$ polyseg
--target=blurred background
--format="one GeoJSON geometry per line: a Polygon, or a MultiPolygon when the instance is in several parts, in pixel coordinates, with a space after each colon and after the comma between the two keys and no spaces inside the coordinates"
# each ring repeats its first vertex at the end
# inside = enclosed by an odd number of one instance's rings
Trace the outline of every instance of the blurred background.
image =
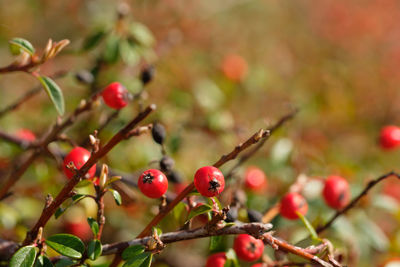
{"type": "MultiPolygon", "coordinates": [[[[97,1],[0,0],[0,49],[1,67],[14,60],[8,49],[8,40],[18,36],[28,40],[41,52],[50,37],[54,40],[69,39],[72,43],[55,59],[41,66],[40,73],[50,76],[60,71],[69,72],[56,80],[64,93],[67,114],[74,110],[79,101],[114,81],[121,81],[133,95],[143,89],[139,77],[140,70],[149,64],[155,67],[154,80],[146,86],[140,100],[141,104],[157,103],[158,111],[147,120],[160,122],[168,129],[166,151],[175,161],[175,165],[185,181],[190,182],[197,168],[214,163],[219,157],[262,127],[268,127],[295,108],[301,110],[294,119],[274,134],[261,151],[237,172],[235,183],[240,180],[246,167],[254,164],[265,171],[269,187],[261,193],[248,192],[247,206],[263,212],[276,202],[299,175],[322,177],[332,174],[342,175],[350,182],[353,197],[371,180],[390,170],[399,170],[400,151],[383,151],[378,145],[379,131],[385,125],[400,125],[400,2],[395,0],[326,0],[312,1],[242,0],[198,1],[169,0],[97,1]],[[92,85],[83,84],[75,76],[83,71],[92,72],[95,80],[92,85]]],[[[323,237],[329,238],[342,253],[349,266],[377,266],[400,252],[400,184],[391,177],[371,192],[349,215],[339,220],[323,237]]],[[[44,196],[48,193],[56,195],[65,182],[65,177],[56,167],[52,159],[42,157],[33,164],[14,189],[15,194],[0,204],[0,237],[20,242],[42,208],[44,196]]],[[[107,221],[102,243],[120,241],[135,237],[156,212],[157,201],[146,199],[137,190],[122,184],[130,200],[117,208],[112,198],[108,196],[106,206],[107,221]]],[[[0,129],[14,135],[24,127],[40,137],[53,123],[58,116],[46,94],[42,91],[13,112],[0,117],[0,129]]],[[[123,142],[102,161],[114,169],[131,174],[157,165],[161,151],[148,135],[123,142]]],[[[172,244],[156,258],[155,266],[203,266],[208,252],[208,239],[172,244]]],[[[26,73],[0,74],[0,109],[6,107],[32,88],[39,85],[36,79],[26,73]]],[[[79,144],[114,112],[102,103],[65,132],[79,144]]],[[[60,219],[50,221],[45,231],[47,235],[65,230],[71,224],[86,220],[86,216],[96,216],[96,206],[88,199],[67,210],[60,219]]],[[[307,217],[313,224],[330,217],[333,213],[321,199],[317,183],[304,193],[311,206],[307,217]]],[[[300,221],[290,222],[277,216],[273,223],[278,235],[294,243],[308,235],[300,221]]],[[[100,134],[103,143],[137,113],[139,105],[136,101],[123,110],[100,134]]],[[[15,145],[0,140],[0,164],[6,170],[12,158],[24,152],[15,145]]],[[[164,232],[177,229],[172,220],[161,225],[164,232]]],[[[72,148],[67,144],[59,143],[60,149],[67,152],[72,148]]],[[[96,264],[105,264],[110,258],[99,258],[96,264]]],[[[79,189],[83,192],[93,192],[88,185],[79,189]]],[[[264,252],[273,258],[273,251],[268,247],[264,252]]],[[[222,170],[230,169],[228,163],[222,170]]],[[[227,238],[228,247],[232,239],[227,238]]]]}

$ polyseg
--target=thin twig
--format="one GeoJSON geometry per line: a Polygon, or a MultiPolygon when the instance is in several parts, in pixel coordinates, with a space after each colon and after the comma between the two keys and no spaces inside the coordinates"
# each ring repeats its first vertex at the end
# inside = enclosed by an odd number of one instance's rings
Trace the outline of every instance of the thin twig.
{"type": "Polygon", "coordinates": [[[44,227],[48,221],[53,215],[61,204],[68,198],[73,189],[80,180],[87,173],[90,168],[94,165],[122,140],[126,139],[127,134],[139,123],[147,117],[150,113],[156,109],[156,106],[153,104],[146,108],[143,112],[139,113],[135,118],[116,134],[112,137],[106,145],[100,148],[97,152],[93,153],[86,163],[80,168],[59,193],[52,203],[42,211],[42,213],[35,225],[27,234],[23,244],[24,245],[30,244],[33,240],[34,236],[36,236],[38,231],[40,227],[44,227]]]}
{"type": "Polygon", "coordinates": [[[344,214],[351,209],[355,207],[360,200],[376,185],[380,182],[388,178],[389,177],[394,176],[400,179],[400,174],[397,173],[393,171],[390,172],[379,177],[374,180],[370,181],[364,189],[364,190],[360,192],[360,194],[355,197],[351,202],[342,209],[336,212],[333,216],[327,223],[322,226],[317,228],[315,232],[320,233],[324,231],[332,225],[337,218],[344,214]]]}

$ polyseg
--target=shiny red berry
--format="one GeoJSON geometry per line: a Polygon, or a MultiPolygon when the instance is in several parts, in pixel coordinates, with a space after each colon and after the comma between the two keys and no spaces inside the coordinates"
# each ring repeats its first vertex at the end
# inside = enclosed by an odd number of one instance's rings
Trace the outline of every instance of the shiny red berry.
{"type": "Polygon", "coordinates": [[[138,186],[142,193],[148,197],[151,198],[159,198],[163,195],[164,195],[168,188],[168,181],[166,176],[160,171],[156,169],[151,169],[144,171],[139,178],[138,182],[138,186]]]}
{"type": "Polygon", "coordinates": [[[194,177],[194,183],[196,188],[200,194],[206,197],[211,197],[215,196],[219,194],[223,191],[225,184],[224,177],[222,173],[218,168],[211,166],[206,166],[197,170],[194,177]]]}
{"type": "Polygon", "coordinates": [[[323,191],[323,196],[325,201],[327,205],[334,209],[340,209],[347,205],[349,203],[350,197],[350,191],[348,182],[342,177],[334,175],[330,176],[326,179],[323,191]]]}
{"type": "Polygon", "coordinates": [[[251,266],[252,267],[262,267],[266,266],[262,263],[257,263],[251,266]]]}
{"type": "Polygon", "coordinates": [[[387,126],[383,128],[382,128],[379,141],[380,141],[380,146],[384,149],[392,149],[396,148],[400,146],[400,127],[394,126],[387,126]]]}
{"type": "Polygon", "coordinates": [[[129,93],[125,87],[119,83],[118,82],[114,82],[110,84],[103,90],[102,95],[104,102],[110,107],[116,109],[120,109],[124,107],[128,104],[129,97],[129,93]]]}
{"type": "MultiPolygon", "coordinates": [[[[74,167],[79,170],[88,160],[90,157],[91,153],[87,150],[85,148],[79,147],[74,147],[68,154],[64,159],[63,170],[65,174],[69,179],[73,177],[74,173],[74,172],[67,168],[67,164],[68,165],[72,162],[74,167]]],[[[93,165],[89,170],[86,175],[85,178],[90,178],[94,177],[96,170],[96,165],[93,165]]]]}
{"type": "Polygon", "coordinates": [[[206,267],[223,267],[227,259],[225,253],[226,252],[219,252],[221,253],[216,253],[208,257],[206,265],[206,267]]]}
{"type": "Polygon", "coordinates": [[[90,227],[86,220],[78,220],[76,221],[67,221],[64,226],[66,232],[70,234],[74,235],[85,241],[89,240],[92,238],[92,234],[93,235],[90,227]]]}
{"type": "Polygon", "coordinates": [[[298,216],[296,212],[298,212],[304,216],[307,213],[308,209],[308,204],[303,196],[297,193],[288,193],[281,199],[280,206],[280,215],[288,219],[293,220],[298,219],[298,216]]]}
{"type": "Polygon", "coordinates": [[[25,141],[31,142],[36,140],[36,138],[35,134],[31,131],[27,129],[21,129],[17,131],[16,136],[21,139],[25,141]]]}
{"type": "Polygon", "coordinates": [[[262,254],[264,249],[264,245],[262,240],[254,238],[253,236],[246,234],[240,234],[235,238],[233,248],[235,251],[239,259],[246,261],[252,261],[256,260],[261,257],[262,254]]]}
{"type": "Polygon", "coordinates": [[[256,191],[264,189],[266,185],[266,178],[265,174],[260,168],[253,166],[252,166],[248,168],[247,169],[245,173],[245,187],[251,190],[256,191]]]}

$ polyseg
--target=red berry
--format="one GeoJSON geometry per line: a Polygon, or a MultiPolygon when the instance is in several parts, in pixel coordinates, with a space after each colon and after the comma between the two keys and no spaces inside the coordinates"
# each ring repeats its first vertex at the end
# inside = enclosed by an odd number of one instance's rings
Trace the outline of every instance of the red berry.
{"type": "Polygon", "coordinates": [[[223,267],[227,259],[225,253],[226,252],[219,252],[221,253],[216,253],[208,257],[206,265],[206,267],[223,267]]]}
{"type": "Polygon", "coordinates": [[[257,263],[251,266],[252,267],[262,267],[266,266],[262,263],[257,263]]]}
{"type": "Polygon", "coordinates": [[[142,193],[148,197],[151,198],[160,198],[167,191],[168,187],[168,181],[166,176],[160,171],[156,169],[150,169],[143,172],[138,181],[138,186],[142,193]]]}
{"type": "Polygon", "coordinates": [[[329,176],[325,182],[324,188],[323,190],[323,194],[325,201],[331,208],[336,209],[340,209],[347,205],[349,203],[350,197],[350,191],[348,182],[343,178],[339,176],[331,175],[333,176],[329,176]]]}
{"type": "Polygon", "coordinates": [[[116,109],[120,109],[126,106],[128,103],[129,94],[127,90],[124,86],[117,82],[114,82],[110,84],[103,90],[102,95],[104,102],[110,107],[116,109]]]}
{"type": "Polygon", "coordinates": [[[383,149],[393,149],[399,146],[400,144],[400,127],[394,126],[386,126],[381,130],[380,137],[380,144],[383,149]]]}
{"type": "MultiPolygon", "coordinates": [[[[79,170],[88,160],[90,157],[91,153],[87,150],[85,148],[79,147],[74,147],[68,154],[64,159],[64,163],[63,168],[65,174],[69,179],[73,177],[74,173],[74,172],[68,169],[66,166],[72,162],[75,167],[79,170]]],[[[86,178],[90,178],[94,177],[96,170],[96,165],[93,165],[89,170],[86,175],[86,178]]]]}
{"type": "Polygon", "coordinates": [[[25,141],[31,142],[36,140],[36,138],[35,134],[31,131],[27,129],[20,129],[16,134],[17,137],[24,140],[25,141]]]}
{"type": "Polygon", "coordinates": [[[194,177],[194,183],[196,188],[200,194],[206,197],[211,197],[215,196],[219,194],[223,191],[225,184],[224,177],[222,173],[219,169],[212,166],[206,166],[197,170],[194,177]]]}
{"type": "Polygon", "coordinates": [[[262,254],[264,249],[264,245],[262,240],[254,238],[253,236],[246,234],[240,234],[235,238],[233,248],[235,251],[238,257],[239,258],[245,261],[252,261],[256,260],[261,257],[262,254]]]}
{"type": "Polygon", "coordinates": [[[92,232],[90,227],[86,220],[82,220],[80,221],[76,221],[66,222],[64,226],[67,233],[74,235],[85,241],[90,240],[92,237],[92,232]]]}
{"type": "Polygon", "coordinates": [[[247,169],[245,173],[245,187],[251,190],[258,191],[256,190],[261,190],[265,188],[266,182],[266,177],[264,173],[260,168],[253,166],[248,168],[247,169]]]}
{"type": "Polygon", "coordinates": [[[298,216],[296,212],[298,212],[304,216],[307,213],[308,209],[308,204],[303,196],[297,193],[288,193],[281,199],[280,206],[280,215],[284,217],[291,220],[294,220],[298,218],[298,216]]]}
{"type": "Polygon", "coordinates": [[[224,74],[227,78],[233,81],[238,82],[244,79],[247,74],[248,70],[248,66],[246,61],[240,56],[238,55],[232,54],[227,56],[226,56],[223,61],[221,67],[224,74]]]}

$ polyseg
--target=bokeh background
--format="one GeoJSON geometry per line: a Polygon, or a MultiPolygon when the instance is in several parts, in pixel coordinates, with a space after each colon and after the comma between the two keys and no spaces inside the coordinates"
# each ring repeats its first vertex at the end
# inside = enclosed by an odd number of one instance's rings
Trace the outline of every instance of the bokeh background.
{"type": "MultiPolygon", "coordinates": [[[[40,0],[0,0],[0,64],[5,65],[12,61],[7,42],[14,37],[26,38],[41,52],[49,38],[55,40],[68,39],[72,42],[60,55],[40,68],[41,73],[49,75],[66,70],[69,74],[57,80],[65,96],[67,114],[94,89],[76,80],[75,75],[80,70],[89,70],[112,49],[113,38],[124,40],[128,25],[136,23],[134,32],[139,40],[134,50],[126,49],[127,41],[119,46],[118,55],[103,64],[96,78],[96,90],[113,81],[121,81],[133,94],[142,90],[138,74],[145,64],[154,64],[156,72],[154,80],[145,89],[143,103],[156,103],[159,111],[147,121],[157,120],[165,125],[168,133],[166,150],[176,160],[176,167],[189,182],[198,167],[210,164],[261,127],[269,126],[294,108],[301,109],[296,118],[278,131],[258,154],[237,173],[237,180],[248,165],[256,165],[265,171],[270,185],[262,194],[248,194],[248,206],[263,212],[275,203],[299,175],[325,177],[330,174],[339,174],[350,180],[353,197],[371,179],[391,170],[399,170],[400,151],[382,151],[377,142],[380,130],[384,125],[400,125],[400,2],[393,0],[324,0],[314,1],[240,0],[200,1],[166,0],[128,1],[121,6],[117,1],[40,0]],[[86,39],[99,31],[107,32],[103,41],[91,49],[81,49],[86,39]],[[117,9],[126,14],[122,27],[117,18],[117,9]]],[[[343,254],[349,266],[376,266],[392,256],[400,253],[400,183],[391,178],[370,194],[360,205],[325,234],[343,254]]],[[[0,236],[19,242],[42,208],[44,196],[48,193],[55,195],[66,181],[51,159],[41,158],[32,166],[15,188],[15,195],[0,204],[0,236]]],[[[157,203],[142,196],[136,189],[126,188],[134,201],[117,209],[111,197],[107,199],[106,211],[107,221],[103,243],[119,241],[134,237],[150,219],[157,203]]],[[[24,104],[16,111],[0,118],[0,129],[11,133],[26,127],[39,136],[55,121],[57,115],[46,94],[42,92],[24,104]]],[[[155,163],[161,156],[161,151],[149,136],[143,136],[120,145],[103,160],[112,168],[134,174],[155,163]]],[[[208,253],[208,240],[170,245],[158,258],[158,262],[175,266],[202,266],[208,253]]],[[[31,88],[39,85],[37,80],[25,73],[0,75],[0,108],[7,106],[31,88]]],[[[113,111],[102,104],[66,132],[78,144],[113,111]]],[[[95,205],[88,200],[68,210],[61,219],[51,221],[46,230],[47,234],[63,231],[67,221],[76,221],[95,214],[95,205]]],[[[314,223],[328,218],[334,212],[326,206],[318,193],[318,184],[313,184],[306,196],[311,206],[307,218],[314,223]]],[[[294,243],[308,234],[300,221],[290,222],[278,217],[273,222],[279,235],[294,243]]],[[[131,104],[99,135],[104,142],[137,112],[138,104],[131,104]]],[[[11,159],[24,152],[14,145],[0,141],[0,158],[3,169],[8,167],[11,159]]],[[[66,152],[72,147],[60,143],[61,149],[66,152]]],[[[163,230],[174,230],[176,225],[166,225],[163,230]]],[[[108,258],[101,258],[98,264],[106,263],[108,258]]],[[[90,186],[78,190],[91,192],[90,186]]],[[[273,256],[269,247],[265,253],[273,256]]]]}

